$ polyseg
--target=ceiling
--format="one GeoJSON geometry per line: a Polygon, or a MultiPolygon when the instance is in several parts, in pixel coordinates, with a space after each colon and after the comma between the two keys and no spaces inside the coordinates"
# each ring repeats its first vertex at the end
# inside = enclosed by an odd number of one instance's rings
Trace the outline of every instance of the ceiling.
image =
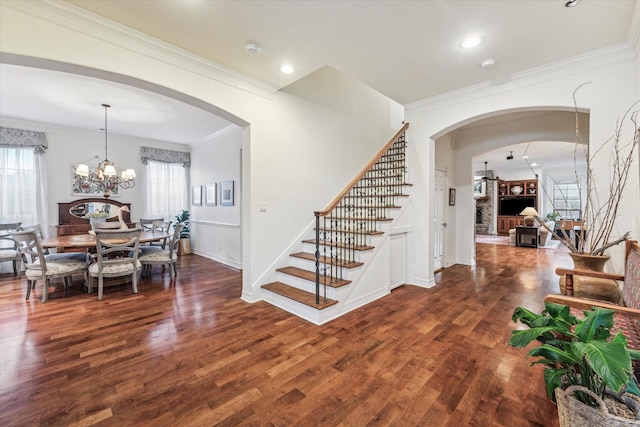
{"type": "MultiPolygon", "coordinates": [[[[486,83],[497,84],[520,72],[591,51],[620,44],[630,44],[635,8],[640,8],[638,0],[586,0],[571,8],[564,7],[566,0],[533,0],[329,1],[228,1],[184,0],[166,1],[66,0],[67,3],[191,52],[278,88],[283,87],[326,65],[353,77],[403,105],[473,85],[486,83]],[[478,35],[483,42],[474,49],[462,50],[459,42],[471,35],[478,35]],[[246,45],[255,42],[260,48],[260,54],[248,54],[246,45]],[[284,62],[295,68],[292,74],[283,74],[279,69],[284,62]],[[494,67],[484,68],[479,65],[486,59],[495,59],[494,67]]],[[[113,105],[109,112],[109,131],[160,140],[190,144],[200,141],[230,125],[227,121],[172,99],[128,86],[91,78],[0,64],[0,115],[88,129],[103,127],[104,113],[100,104],[107,102],[113,105]]]]}

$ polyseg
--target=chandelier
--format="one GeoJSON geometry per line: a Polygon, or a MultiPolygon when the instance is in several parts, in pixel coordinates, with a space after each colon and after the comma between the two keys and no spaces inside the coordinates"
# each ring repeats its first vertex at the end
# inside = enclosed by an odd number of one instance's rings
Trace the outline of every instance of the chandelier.
{"type": "Polygon", "coordinates": [[[108,161],[107,120],[107,111],[110,105],[106,104],[101,104],[105,109],[105,124],[104,128],[105,142],[105,159],[99,163],[95,171],[90,171],[88,164],[79,164],[76,168],[75,173],[76,177],[81,178],[85,183],[90,185],[103,192],[103,197],[108,198],[119,187],[126,189],[134,187],[136,175],[134,169],[129,169],[123,170],[121,176],[118,176],[114,163],[108,161]]]}

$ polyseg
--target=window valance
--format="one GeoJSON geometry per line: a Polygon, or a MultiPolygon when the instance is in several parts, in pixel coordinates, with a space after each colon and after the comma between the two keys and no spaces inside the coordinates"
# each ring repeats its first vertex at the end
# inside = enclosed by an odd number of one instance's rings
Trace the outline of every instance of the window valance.
{"type": "Polygon", "coordinates": [[[157,161],[167,163],[183,163],[183,167],[190,167],[190,152],[184,152],[142,146],[140,151],[142,163],[146,165],[149,160],[157,161]]]}
{"type": "Polygon", "coordinates": [[[45,132],[41,132],[5,127],[0,127],[0,146],[13,148],[28,147],[33,147],[35,154],[44,154],[45,150],[48,149],[48,145],[45,132]]]}

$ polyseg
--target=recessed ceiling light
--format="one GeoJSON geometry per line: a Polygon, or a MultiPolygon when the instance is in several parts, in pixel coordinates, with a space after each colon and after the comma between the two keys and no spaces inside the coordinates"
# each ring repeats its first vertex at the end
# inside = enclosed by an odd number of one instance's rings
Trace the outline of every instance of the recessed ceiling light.
{"type": "Polygon", "coordinates": [[[527,159],[530,157],[527,155],[523,155],[522,157],[523,159],[527,159]]]}
{"type": "Polygon", "coordinates": [[[481,63],[481,67],[484,68],[489,68],[494,66],[495,64],[495,60],[493,59],[487,59],[481,63]]]}
{"type": "Polygon", "coordinates": [[[461,47],[465,49],[469,49],[478,46],[481,42],[482,41],[480,37],[474,36],[466,39],[461,43],[461,47]]]}
{"type": "Polygon", "coordinates": [[[285,64],[286,65],[282,65],[280,69],[281,71],[282,72],[286,74],[290,74],[293,72],[293,68],[291,65],[285,64]]]}
{"type": "Polygon", "coordinates": [[[531,163],[532,168],[533,167],[538,166],[538,163],[536,162],[532,162],[534,163],[531,163]]]}

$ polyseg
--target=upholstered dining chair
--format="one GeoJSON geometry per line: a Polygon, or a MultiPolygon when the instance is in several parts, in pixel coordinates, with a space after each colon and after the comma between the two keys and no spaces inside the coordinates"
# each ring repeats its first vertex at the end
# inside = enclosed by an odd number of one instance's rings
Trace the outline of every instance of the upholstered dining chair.
{"type": "MultiPolygon", "coordinates": [[[[153,222],[153,225],[151,231],[154,232],[159,232],[170,233],[172,221],[157,220],[153,222]]],[[[167,238],[156,241],[150,242],[150,246],[160,246],[163,250],[165,249],[168,238],[167,238]]]]}
{"type": "Polygon", "coordinates": [[[130,276],[134,293],[138,293],[137,283],[141,267],[140,261],[138,259],[141,228],[124,230],[112,230],[98,229],[94,230],[96,237],[96,254],[92,254],[93,263],[89,265],[88,273],[90,277],[88,283],[88,291],[92,293],[92,282],[93,278],[98,278],[98,300],[102,300],[103,295],[104,281],[105,278],[125,277],[130,276]]]}
{"type": "Polygon", "coordinates": [[[83,274],[86,282],[87,262],[71,259],[47,259],[43,251],[40,238],[36,231],[31,231],[21,231],[11,232],[11,235],[16,243],[25,266],[25,274],[27,281],[27,288],[26,299],[28,300],[32,289],[34,289],[38,280],[42,280],[43,284],[42,303],[46,302],[48,298],[48,290],[50,283],[50,279],[58,278],[62,278],[65,289],[71,285],[71,279],[73,274],[83,274]]]}
{"type": "MultiPolygon", "coordinates": [[[[47,248],[43,248],[43,253],[48,261],[62,260],[73,259],[87,263],[87,255],[86,251],[82,252],[74,252],[54,253],[50,253],[47,248]]],[[[39,223],[34,225],[21,227],[21,231],[31,231],[35,232],[40,240],[45,238],[42,226],[39,223]]]]}
{"type": "Polygon", "coordinates": [[[164,250],[149,251],[142,254],[139,259],[143,267],[143,273],[149,276],[153,265],[163,265],[168,267],[171,281],[177,274],[177,252],[180,238],[180,234],[185,224],[176,224],[173,234],[168,244],[168,248],[164,250]]]}
{"type": "Polygon", "coordinates": [[[153,227],[153,223],[156,221],[164,221],[164,219],[162,218],[155,218],[151,219],[148,218],[144,219],[140,219],[140,224],[143,232],[144,231],[152,231],[153,227]]]}
{"type": "Polygon", "coordinates": [[[104,221],[102,222],[95,222],[91,223],[92,228],[94,231],[98,229],[120,229],[121,227],[120,223],[118,222],[113,221],[107,222],[108,221],[104,221]]]}
{"type": "Polygon", "coordinates": [[[10,234],[11,232],[20,230],[21,222],[17,222],[13,223],[0,224],[0,262],[12,262],[13,266],[14,276],[18,276],[20,266],[21,256],[17,248],[16,243],[10,234]]]}

